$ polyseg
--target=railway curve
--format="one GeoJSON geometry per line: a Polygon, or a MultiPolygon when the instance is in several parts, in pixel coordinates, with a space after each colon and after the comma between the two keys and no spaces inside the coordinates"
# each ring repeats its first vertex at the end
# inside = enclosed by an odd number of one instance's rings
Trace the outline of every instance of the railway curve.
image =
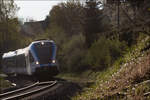
{"type": "Polygon", "coordinates": [[[33,95],[40,95],[38,96],[42,95],[42,92],[49,90],[49,89],[57,84],[57,81],[49,81],[47,82],[37,82],[29,86],[22,88],[12,91],[0,94],[0,100],[13,100],[11,99],[15,100],[13,99],[18,100],[22,100],[20,99],[26,100],[24,99],[28,100],[29,98],[32,99],[36,96],[33,95]]]}

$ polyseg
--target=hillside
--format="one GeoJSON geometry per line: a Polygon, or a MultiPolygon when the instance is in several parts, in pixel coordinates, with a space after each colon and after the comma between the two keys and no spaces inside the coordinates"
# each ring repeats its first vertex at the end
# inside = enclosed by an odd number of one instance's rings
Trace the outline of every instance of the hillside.
{"type": "Polygon", "coordinates": [[[138,41],[140,41],[137,45],[133,46],[131,50],[121,59],[118,60],[113,66],[113,67],[107,69],[98,75],[96,79],[95,84],[88,88],[84,92],[77,96],[72,99],[77,100],[149,100],[150,98],[150,79],[149,81],[150,75],[150,56],[149,43],[150,39],[149,36],[146,36],[146,37],[140,40],[138,41]]]}

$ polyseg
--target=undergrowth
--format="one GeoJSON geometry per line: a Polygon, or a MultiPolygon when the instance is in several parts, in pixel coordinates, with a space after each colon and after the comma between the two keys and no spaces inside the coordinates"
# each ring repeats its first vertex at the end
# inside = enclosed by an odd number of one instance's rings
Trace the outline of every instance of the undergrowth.
{"type": "MultiPolygon", "coordinates": [[[[143,81],[148,79],[148,75],[150,70],[150,56],[149,51],[140,52],[148,45],[150,45],[149,43],[150,39],[149,36],[141,35],[138,40],[137,45],[132,46],[128,51],[129,52],[115,62],[113,66],[106,69],[99,73],[99,74],[95,79],[95,84],[85,90],[80,94],[79,94],[71,99],[76,100],[122,100],[120,99],[127,100],[140,100],[146,97],[142,95],[146,92],[143,92],[146,87],[146,91],[149,90],[148,86],[147,86],[140,88],[133,88],[135,84],[136,84],[143,81]]],[[[149,97],[148,95],[147,98],[149,97]]]]}

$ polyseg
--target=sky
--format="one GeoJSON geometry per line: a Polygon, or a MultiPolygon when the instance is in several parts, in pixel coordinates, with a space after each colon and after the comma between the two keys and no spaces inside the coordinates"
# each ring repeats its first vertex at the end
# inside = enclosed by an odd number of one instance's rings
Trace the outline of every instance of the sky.
{"type": "Polygon", "coordinates": [[[17,13],[17,16],[21,19],[23,18],[24,20],[22,21],[26,21],[26,18],[30,18],[31,20],[31,18],[37,21],[44,20],[46,16],[47,15],[48,15],[50,10],[51,10],[54,5],[58,5],[57,4],[62,2],[62,0],[29,0],[31,1],[27,0],[15,0],[15,2],[20,9],[19,10],[17,13]]]}

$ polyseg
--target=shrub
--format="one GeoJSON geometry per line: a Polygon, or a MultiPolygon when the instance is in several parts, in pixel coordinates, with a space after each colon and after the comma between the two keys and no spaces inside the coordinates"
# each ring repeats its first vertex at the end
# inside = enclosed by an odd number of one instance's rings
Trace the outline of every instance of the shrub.
{"type": "Polygon", "coordinates": [[[63,70],[67,70],[68,71],[73,72],[77,71],[78,72],[82,70],[85,64],[84,61],[84,57],[86,53],[86,51],[84,47],[85,41],[85,37],[81,34],[79,35],[75,35],[69,40],[71,41],[67,41],[63,46],[63,50],[62,48],[63,55],[61,59],[59,60],[61,60],[61,64],[63,68],[63,70]]]}
{"type": "Polygon", "coordinates": [[[127,49],[127,44],[124,42],[120,42],[120,41],[116,39],[114,40],[108,40],[109,44],[108,43],[109,47],[110,55],[112,59],[112,64],[116,59],[117,61],[117,58],[121,56],[125,53],[128,48],[127,49]]]}
{"type": "Polygon", "coordinates": [[[123,55],[124,51],[125,51],[127,46],[126,45],[125,43],[121,42],[118,40],[111,40],[104,38],[106,37],[103,37],[99,38],[99,40],[92,44],[93,45],[89,48],[88,53],[86,57],[86,62],[91,66],[92,66],[93,69],[97,69],[101,70],[112,65],[115,60],[122,55],[123,55]]]}
{"type": "Polygon", "coordinates": [[[91,68],[97,69],[101,69],[105,67],[110,65],[111,61],[111,59],[108,45],[108,41],[105,41],[107,40],[103,37],[99,39],[99,40],[92,44],[93,45],[89,48],[88,53],[86,59],[87,63],[91,66],[93,67],[91,68]]]}

